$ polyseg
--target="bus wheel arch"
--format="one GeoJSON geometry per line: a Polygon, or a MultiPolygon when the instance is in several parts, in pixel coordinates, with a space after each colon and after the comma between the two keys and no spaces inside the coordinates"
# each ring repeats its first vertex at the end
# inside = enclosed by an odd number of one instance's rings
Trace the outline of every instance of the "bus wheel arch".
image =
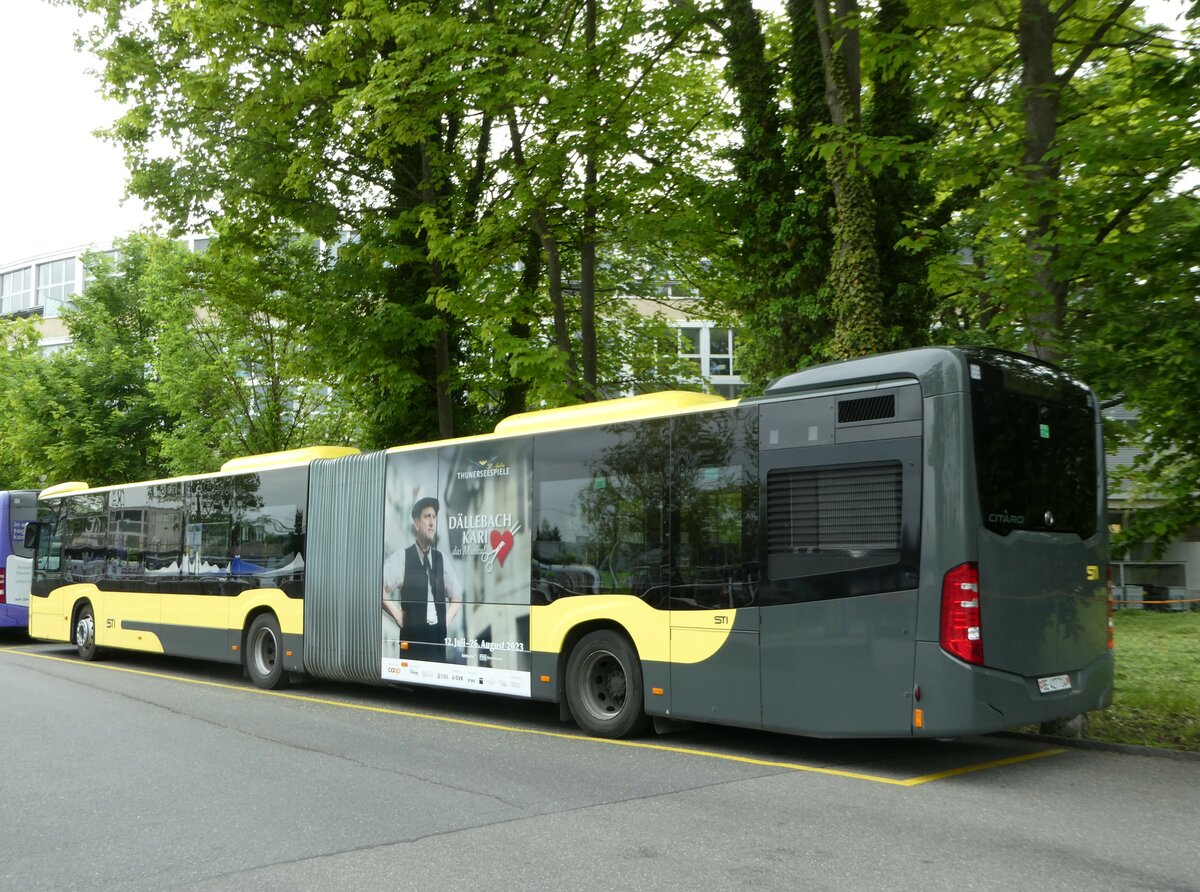
{"type": "Polygon", "coordinates": [[[268,690],[283,688],[288,685],[289,675],[284,668],[284,646],[279,623],[274,613],[269,610],[263,610],[251,616],[243,638],[244,668],[249,678],[257,687],[268,690]]]}
{"type": "Polygon", "coordinates": [[[620,627],[601,626],[583,630],[573,635],[564,651],[568,653],[565,670],[562,674],[566,701],[572,716],[583,730],[594,737],[621,738],[636,736],[647,731],[650,723],[644,708],[643,672],[637,651],[631,639],[620,627]]]}
{"type": "Polygon", "coordinates": [[[78,655],[83,661],[94,661],[100,658],[101,652],[96,643],[96,627],[95,610],[90,600],[83,599],[75,605],[72,621],[72,639],[75,644],[78,655]]]}

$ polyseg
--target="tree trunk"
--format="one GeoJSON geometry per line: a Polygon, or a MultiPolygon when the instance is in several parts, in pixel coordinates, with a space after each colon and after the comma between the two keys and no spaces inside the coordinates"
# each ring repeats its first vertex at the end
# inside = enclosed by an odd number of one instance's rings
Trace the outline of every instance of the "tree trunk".
{"type": "Polygon", "coordinates": [[[856,113],[858,97],[850,97],[845,77],[845,58],[835,53],[827,0],[814,0],[826,85],[826,97],[832,123],[841,130],[842,141],[830,158],[828,165],[835,201],[834,247],[829,278],[833,294],[835,330],[830,349],[834,358],[845,358],[890,350],[891,343],[882,321],[882,291],[878,256],[875,245],[875,223],[874,204],[866,174],[858,158],[853,137],[861,129],[856,113]]]}
{"type": "MultiPolygon", "coordinates": [[[[584,150],[583,209],[580,254],[580,314],[581,352],[585,400],[595,400],[598,395],[597,352],[595,314],[597,213],[597,150],[596,139],[598,127],[594,110],[588,109],[584,150]]],[[[598,81],[598,71],[595,61],[596,39],[596,0],[585,0],[585,49],[587,56],[587,81],[592,85],[598,81]]]]}
{"type": "Polygon", "coordinates": [[[1018,24],[1018,43],[1021,60],[1024,125],[1023,170],[1027,185],[1029,225],[1024,235],[1030,274],[1031,305],[1029,350],[1042,359],[1055,360],[1060,356],[1059,340],[1065,316],[1066,284],[1056,277],[1057,250],[1052,233],[1060,174],[1059,165],[1049,154],[1057,133],[1059,89],[1052,58],[1058,17],[1050,10],[1048,0],[1022,0],[1018,24]]]}
{"type": "MultiPolygon", "coordinates": [[[[435,361],[435,383],[438,431],[442,439],[455,436],[454,425],[453,404],[450,386],[452,378],[450,341],[449,334],[454,321],[446,312],[435,308],[435,314],[440,324],[438,328],[435,361]]],[[[433,187],[433,175],[429,143],[421,142],[423,200],[427,207],[437,207],[438,197],[433,187]]],[[[436,258],[429,257],[430,279],[433,289],[439,290],[447,284],[443,266],[436,258]]]]}
{"type": "MultiPolygon", "coordinates": [[[[530,214],[531,221],[546,254],[547,285],[552,308],[556,347],[567,357],[569,367],[573,374],[575,366],[570,341],[570,334],[563,294],[563,284],[560,252],[557,238],[550,229],[544,208],[539,204],[532,208],[530,214]]],[[[526,164],[523,148],[523,142],[514,111],[507,114],[513,156],[518,172],[523,172],[526,164]]]]}

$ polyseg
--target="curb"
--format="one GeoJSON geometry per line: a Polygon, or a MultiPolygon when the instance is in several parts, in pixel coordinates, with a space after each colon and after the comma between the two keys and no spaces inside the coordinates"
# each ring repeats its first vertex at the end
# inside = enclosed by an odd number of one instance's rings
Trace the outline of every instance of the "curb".
{"type": "Polygon", "coordinates": [[[1165,758],[1180,761],[1200,761],[1200,752],[1167,749],[1138,745],[1116,743],[1082,738],[1066,737],[1044,734],[1012,731],[1014,732],[1001,732],[998,736],[1048,743],[1069,748],[1134,755],[1146,757],[1165,758]]]}

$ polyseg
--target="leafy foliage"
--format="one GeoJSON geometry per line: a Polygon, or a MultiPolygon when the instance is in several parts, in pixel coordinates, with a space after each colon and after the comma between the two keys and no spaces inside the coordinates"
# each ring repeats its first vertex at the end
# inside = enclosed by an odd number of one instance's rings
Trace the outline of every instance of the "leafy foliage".
{"type": "Polygon", "coordinates": [[[285,320],[276,310],[302,303],[321,290],[325,265],[309,241],[291,239],[264,245],[262,253],[252,257],[239,251],[228,257],[219,247],[198,256],[171,239],[136,235],[117,242],[115,256],[94,253],[84,260],[92,281],[63,316],[70,335],[69,347],[44,357],[38,347],[38,324],[30,319],[10,325],[7,351],[0,351],[0,369],[16,386],[3,390],[0,407],[11,421],[0,435],[0,463],[11,485],[40,485],[76,478],[97,485],[212,470],[230,457],[352,439],[360,419],[341,398],[337,380],[325,379],[308,346],[304,329],[285,320]]]}
{"type": "MultiPolygon", "coordinates": [[[[789,0],[768,14],[748,0],[470,2],[466,0],[237,0],[72,0],[97,16],[87,40],[100,55],[104,88],[127,108],[109,134],[127,153],[131,187],[177,232],[203,226],[220,236],[211,258],[173,258],[163,245],[141,274],[162,299],[127,298],[138,313],[118,336],[87,328],[98,308],[81,301],[80,344],[101,384],[58,357],[38,357],[27,325],[13,326],[1,361],[29,400],[57,399],[61,419],[100,441],[120,436],[118,421],[142,417],[139,466],[200,466],[232,450],[255,450],[310,437],[356,438],[366,448],[484,430],[509,412],[662,386],[682,371],[662,319],[639,319],[620,295],[651,296],[654,281],[687,280],[705,293],[704,314],[739,331],[739,366],[753,386],[812,362],[932,341],[995,344],[1054,358],[1142,417],[1144,454],[1130,473],[1156,507],[1131,518],[1130,533],[1163,542],[1197,522],[1195,330],[1199,57],[1196,26],[1179,36],[1148,26],[1134,1],[789,0]],[[189,423],[189,392],[227,427],[189,423]],[[227,386],[249,372],[257,387],[227,386]],[[153,348],[132,342],[145,330],[153,348]]],[[[54,468],[106,468],[86,445],[43,433],[1,432],[0,472],[25,480],[54,468]]],[[[126,319],[109,289],[112,319],[126,319]]]]}
{"type": "Polygon", "coordinates": [[[94,277],[87,290],[63,315],[72,339],[67,347],[44,357],[36,346],[37,327],[29,321],[19,323],[10,335],[8,352],[0,353],[6,380],[19,383],[3,391],[5,426],[1,441],[9,464],[18,469],[14,484],[39,485],[67,480],[84,480],[96,485],[159,476],[166,466],[158,441],[176,419],[156,401],[152,351],[160,328],[150,301],[188,252],[176,243],[148,243],[132,238],[121,245],[116,263],[107,255],[93,255],[85,262],[94,277]]]}
{"type": "Polygon", "coordinates": [[[158,378],[154,396],[179,421],[159,436],[164,457],[175,474],[209,470],[234,456],[275,452],[317,443],[339,443],[355,439],[358,417],[347,405],[340,382],[325,375],[327,367],[315,359],[306,328],[288,317],[295,307],[317,303],[328,271],[312,240],[279,236],[250,257],[241,247],[230,253],[218,239],[207,253],[191,258],[175,288],[159,291],[153,304],[160,323],[154,363],[158,378]]]}

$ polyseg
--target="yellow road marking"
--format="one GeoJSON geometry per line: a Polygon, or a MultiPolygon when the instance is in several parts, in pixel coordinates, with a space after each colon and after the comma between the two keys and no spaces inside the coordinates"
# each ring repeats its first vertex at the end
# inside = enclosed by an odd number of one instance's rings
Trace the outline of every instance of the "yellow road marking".
{"type": "Polygon", "coordinates": [[[899,779],[851,771],[763,759],[647,742],[598,738],[577,734],[522,728],[497,723],[451,717],[389,707],[380,707],[239,685],[196,679],[102,663],[84,663],[75,658],[62,657],[5,647],[0,650],[18,655],[59,662],[91,669],[101,669],[258,695],[262,695],[334,707],[492,730],[546,737],[580,743],[619,746],[693,756],[743,764],[839,777],[903,787],[910,787],[965,774],[1017,764],[1067,752],[1062,748],[1053,748],[961,767],[913,778],[899,779]]]}

